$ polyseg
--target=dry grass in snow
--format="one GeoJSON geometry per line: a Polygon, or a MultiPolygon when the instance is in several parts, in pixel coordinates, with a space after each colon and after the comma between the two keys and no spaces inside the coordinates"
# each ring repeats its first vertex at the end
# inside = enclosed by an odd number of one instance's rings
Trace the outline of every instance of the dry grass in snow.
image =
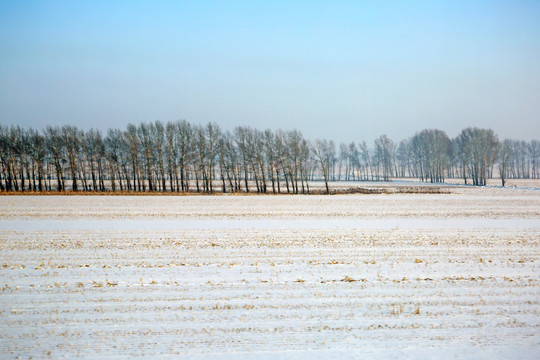
{"type": "Polygon", "coordinates": [[[355,358],[359,357],[408,358],[454,357],[463,358],[536,358],[539,351],[540,308],[538,267],[540,256],[540,193],[533,191],[486,189],[464,189],[452,194],[398,194],[326,196],[235,197],[0,197],[0,354],[2,358],[114,358],[137,357],[160,358],[355,358]],[[158,219],[169,219],[166,228],[145,227],[158,219]],[[266,219],[283,220],[270,228],[261,225],[266,219]],[[331,225],[341,219],[348,219],[345,227],[331,225]],[[294,225],[309,218],[308,226],[294,225]],[[229,218],[238,221],[225,227],[229,218]],[[484,219],[498,219],[488,224],[484,219]],[[394,221],[400,226],[387,226],[394,221]]]}

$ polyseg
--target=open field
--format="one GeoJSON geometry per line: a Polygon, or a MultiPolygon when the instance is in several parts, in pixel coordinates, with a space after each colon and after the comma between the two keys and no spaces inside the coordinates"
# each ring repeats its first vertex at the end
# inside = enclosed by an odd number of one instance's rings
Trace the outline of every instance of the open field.
{"type": "Polygon", "coordinates": [[[540,351],[540,295],[539,286],[540,244],[540,190],[479,188],[455,186],[446,194],[403,194],[280,196],[0,196],[0,357],[4,359],[29,358],[114,358],[136,357],[159,358],[408,358],[482,358],[535,359],[540,351]]]}

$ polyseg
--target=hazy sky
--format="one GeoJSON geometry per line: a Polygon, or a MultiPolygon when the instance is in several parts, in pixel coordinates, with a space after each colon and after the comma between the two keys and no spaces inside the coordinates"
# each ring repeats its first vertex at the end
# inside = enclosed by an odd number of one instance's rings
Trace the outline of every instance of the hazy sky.
{"type": "Polygon", "coordinates": [[[540,139],[540,1],[292,1],[22,1],[0,0],[0,123],[42,128],[49,124],[75,124],[83,128],[124,128],[128,122],[186,119],[193,123],[215,122],[227,130],[241,124],[264,128],[300,129],[308,139],[324,137],[340,141],[370,141],[384,133],[394,140],[400,140],[426,128],[440,128],[453,137],[466,126],[490,127],[502,138],[540,139]]]}

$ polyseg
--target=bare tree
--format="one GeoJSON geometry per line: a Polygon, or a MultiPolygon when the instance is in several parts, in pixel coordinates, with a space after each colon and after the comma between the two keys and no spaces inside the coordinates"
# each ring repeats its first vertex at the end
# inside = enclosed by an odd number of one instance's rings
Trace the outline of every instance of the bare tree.
{"type": "Polygon", "coordinates": [[[529,147],[529,153],[531,160],[531,167],[532,165],[531,173],[531,177],[537,180],[540,176],[540,141],[536,140],[532,140],[529,144],[528,149],[529,147]]]}
{"type": "Polygon", "coordinates": [[[121,192],[124,188],[122,181],[122,167],[124,170],[124,177],[126,181],[126,187],[130,190],[129,181],[129,176],[125,170],[126,166],[123,154],[123,135],[118,129],[109,129],[108,133],[104,140],[105,152],[105,156],[109,165],[109,170],[111,181],[111,190],[116,192],[116,179],[118,179],[118,183],[121,192]]]}
{"type": "Polygon", "coordinates": [[[398,164],[398,176],[403,178],[409,176],[409,177],[413,176],[412,163],[412,152],[411,150],[412,146],[410,138],[400,141],[400,142],[396,151],[396,161],[398,164]]]}
{"type": "Polygon", "coordinates": [[[512,148],[510,140],[505,140],[502,144],[499,151],[499,170],[501,182],[503,187],[505,186],[506,180],[508,176],[508,173],[511,162],[512,156],[512,148]]]}
{"type": "Polygon", "coordinates": [[[4,127],[0,124],[0,158],[2,166],[2,176],[4,180],[4,184],[0,183],[2,190],[12,191],[14,187],[16,191],[16,176],[14,173],[14,163],[15,161],[13,148],[12,133],[11,129],[4,127]]]}
{"type": "Polygon", "coordinates": [[[124,133],[123,141],[125,146],[128,151],[130,159],[133,183],[133,189],[137,191],[145,191],[145,184],[142,177],[139,155],[140,147],[140,141],[136,125],[131,124],[127,124],[127,129],[124,133]]]}
{"type": "MultiPolygon", "coordinates": [[[[144,123],[141,123],[138,128],[138,133],[140,140],[142,148],[142,154],[143,156],[146,175],[146,180],[148,184],[148,188],[150,192],[157,190],[153,180],[154,150],[155,145],[152,136],[151,131],[151,126],[144,123]]],[[[143,187],[144,190],[144,184],[143,187]]]]}
{"type": "Polygon", "coordinates": [[[78,168],[81,144],[80,140],[82,136],[81,132],[74,126],[67,125],[62,127],[62,131],[63,141],[64,142],[66,151],[69,168],[72,180],[72,191],[78,191],[77,176],[78,178],[78,168]]]}
{"type": "Polygon", "coordinates": [[[472,179],[474,185],[479,186],[486,185],[486,181],[488,176],[490,167],[492,167],[497,158],[499,143],[497,137],[491,129],[468,128],[461,131],[459,138],[459,144],[463,159],[469,172],[469,175],[472,179]]]}
{"type": "Polygon", "coordinates": [[[48,126],[45,130],[45,135],[47,140],[46,145],[48,151],[51,157],[56,172],[57,186],[57,191],[62,191],[64,188],[63,172],[62,163],[64,160],[64,145],[62,136],[61,131],[58,127],[54,127],[48,126]]]}
{"type": "Polygon", "coordinates": [[[31,156],[33,160],[33,179],[35,180],[34,174],[37,173],[37,188],[34,184],[34,190],[43,191],[44,171],[44,166],[46,155],[45,141],[46,141],[45,137],[36,131],[37,130],[30,129],[29,133],[31,148],[31,156]]]}
{"type": "Polygon", "coordinates": [[[152,149],[154,150],[154,154],[153,158],[155,163],[157,163],[157,167],[155,167],[155,173],[156,182],[155,186],[157,191],[166,191],[165,160],[165,154],[166,150],[165,148],[166,144],[165,137],[165,130],[164,126],[161,121],[156,121],[150,126],[152,149]]]}
{"type": "Polygon", "coordinates": [[[312,151],[321,170],[325,183],[326,194],[329,194],[329,187],[328,183],[329,173],[329,169],[332,163],[332,149],[330,143],[325,139],[317,139],[312,146],[312,151]]]}
{"type": "Polygon", "coordinates": [[[105,146],[101,132],[95,129],[91,129],[85,134],[82,146],[86,156],[88,166],[90,170],[93,191],[105,191],[104,180],[104,168],[105,146]]]}
{"type": "Polygon", "coordinates": [[[248,149],[248,136],[249,128],[245,127],[236,127],[234,130],[234,135],[235,141],[240,153],[242,161],[242,168],[244,172],[244,176],[245,192],[249,194],[248,177],[248,168],[249,164],[250,156],[248,149]]]}
{"type": "Polygon", "coordinates": [[[348,146],[344,143],[340,143],[339,167],[339,172],[338,179],[341,180],[341,175],[343,174],[342,169],[343,163],[345,167],[345,173],[344,180],[346,181],[350,179],[348,179],[349,169],[349,160],[350,162],[349,150],[348,146]]]}
{"type": "Polygon", "coordinates": [[[449,162],[450,147],[451,142],[446,133],[440,130],[432,129],[425,129],[420,132],[415,134],[410,141],[414,162],[416,165],[416,172],[420,178],[424,181],[430,180],[431,183],[438,182],[443,182],[449,162]]]}
{"type": "Polygon", "coordinates": [[[393,166],[394,148],[394,142],[385,135],[383,135],[375,140],[375,153],[377,160],[377,164],[382,170],[382,175],[383,181],[389,181],[392,173],[393,166]]]}
{"type": "MultiPolygon", "coordinates": [[[[375,171],[374,170],[374,162],[372,161],[372,157],[365,141],[362,141],[359,145],[359,150],[360,156],[362,160],[362,163],[366,170],[366,175],[368,171],[371,176],[371,180],[373,180],[375,171]]],[[[368,180],[368,179],[367,174],[363,180],[368,180]]]]}

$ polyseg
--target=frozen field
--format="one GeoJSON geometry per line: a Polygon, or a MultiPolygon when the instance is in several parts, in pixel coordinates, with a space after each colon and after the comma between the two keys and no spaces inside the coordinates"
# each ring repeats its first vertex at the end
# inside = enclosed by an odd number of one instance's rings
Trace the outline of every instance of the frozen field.
{"type": "Polygon", "coordinates": [[[212,359],[331,358],[401,358],[537,359],[540,352],[540,246],[540,190],[450,187],[451,194],[402,194],[307,196],[40,196],[0,196],[0,358],[124,358],[128,357],[212,359]]]}

